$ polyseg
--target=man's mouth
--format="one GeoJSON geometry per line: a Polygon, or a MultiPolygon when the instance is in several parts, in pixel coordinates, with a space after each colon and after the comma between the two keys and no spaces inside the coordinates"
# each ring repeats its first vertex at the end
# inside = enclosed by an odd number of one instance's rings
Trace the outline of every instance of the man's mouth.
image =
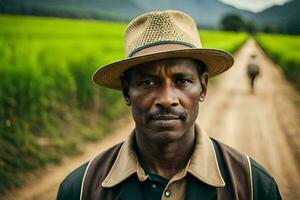
{"type": "Polygon", "coordinates": [[[153,117],[154,120],[175,120],[180,119],[180,117],[176,115],[170,114],[160,114],[158,115],[153,117]]]}
{"type": "Polygon", "coordinates": [[[180,118],[179,116],[170,114],[165,114],[167,115],[163,114],[165,115],[158,115],[152,118],[155,125],[159,126],[160,127],[165,127],[163,128],[171,127],[175,125],[179,122],[180,118]]]}

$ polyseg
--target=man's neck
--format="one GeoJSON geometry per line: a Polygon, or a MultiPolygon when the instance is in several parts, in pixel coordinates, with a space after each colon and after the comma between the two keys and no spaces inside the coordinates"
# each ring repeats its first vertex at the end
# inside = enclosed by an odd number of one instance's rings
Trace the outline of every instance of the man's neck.
{"type": "Polygon", "coordinates": [[[169,143],[156,143],[148,139],[150,138],[145,138],[145,135],[141,133],[136,133],[137,155],[138,153],[139,160],[142,166],[147,173],[152,173],[157,174],[168,179],[170,179],[176,174],[184,168],[189,160],[194,148],[195,138],[195,129],[193,125],[184,135],[184,136],[177,140],[169,143]]]}

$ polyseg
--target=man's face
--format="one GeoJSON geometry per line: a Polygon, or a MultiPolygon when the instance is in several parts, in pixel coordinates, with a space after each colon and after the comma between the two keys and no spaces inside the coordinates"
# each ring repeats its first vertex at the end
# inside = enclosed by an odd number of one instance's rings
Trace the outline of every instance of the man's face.
{"type": "Polygon", "coordinates": [[[173,58],[144,64],[133,68],[130,75],[130,81],[127,90],[124,94],[126,99],[132,106],[132,113],[135,123],[137,131],[140,132],[153,141],[162,142],[171,142],[176,140],[183,136],[193,125],[198,115],[198,102],[204,100],[206,93],[206,89],[208,76],[206,72],[200,76],[197,70],[197,63],[191,59],[185,59],[173,58]]]}

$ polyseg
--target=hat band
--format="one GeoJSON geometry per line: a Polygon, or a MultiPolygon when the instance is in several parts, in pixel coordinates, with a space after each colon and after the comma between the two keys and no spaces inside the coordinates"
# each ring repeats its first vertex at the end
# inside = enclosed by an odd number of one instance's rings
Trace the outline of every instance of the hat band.
{"type": "Polygon", "coordinates": [[[157,41],[159,42],[150,43],[137,48],[132,51],[128,56],[128,58],[141,56],[151,54],[169,51],[176,50],[184,49],[197,48],[196,46],[190,43],[179,41],[157,41]]]}

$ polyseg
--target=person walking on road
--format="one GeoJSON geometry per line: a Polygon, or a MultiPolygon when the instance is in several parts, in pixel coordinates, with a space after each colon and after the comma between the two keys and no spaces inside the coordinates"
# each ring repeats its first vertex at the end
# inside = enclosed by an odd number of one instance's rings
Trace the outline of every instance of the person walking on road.
{"type": "Polygon", "coordinates": [[[253,95],[254,91],[255,83],[255,79],[256,79],[258,75],[259,77],[260,71],[259,66],[257,61],[256,56],[255,54],[252,54],[248,63],[247,68],[247,73],[250,85],[251,92],[253,95]]]}
{"type": "Polygon", "coordinates": [[[129,23],[125,32],[125,50],[127,58],[102,67],[93,75],[93,81],[101,86],[121,91],[126,104],[131,107],[135,127],[128,139],[104,151],[69,174],[60,185],[57,197],[58,200],[160,200],[194,200],[198,199],[209,200],[215,199],[230,200],[275,200],[282,199],[274,178],[265,169],[249,156],[230,147],[208,136],[204,129],[195,123],[198,114],[206,115],[199,112],[199,104],[206,99],[208,78],[221,74],[232,66],[234,61],[232,56],[228,53],[220,50],[202,48],[197,27],[192,18],[183,12],[172,10],[167,10],[147,13],[137,17],[129,23]]]}

